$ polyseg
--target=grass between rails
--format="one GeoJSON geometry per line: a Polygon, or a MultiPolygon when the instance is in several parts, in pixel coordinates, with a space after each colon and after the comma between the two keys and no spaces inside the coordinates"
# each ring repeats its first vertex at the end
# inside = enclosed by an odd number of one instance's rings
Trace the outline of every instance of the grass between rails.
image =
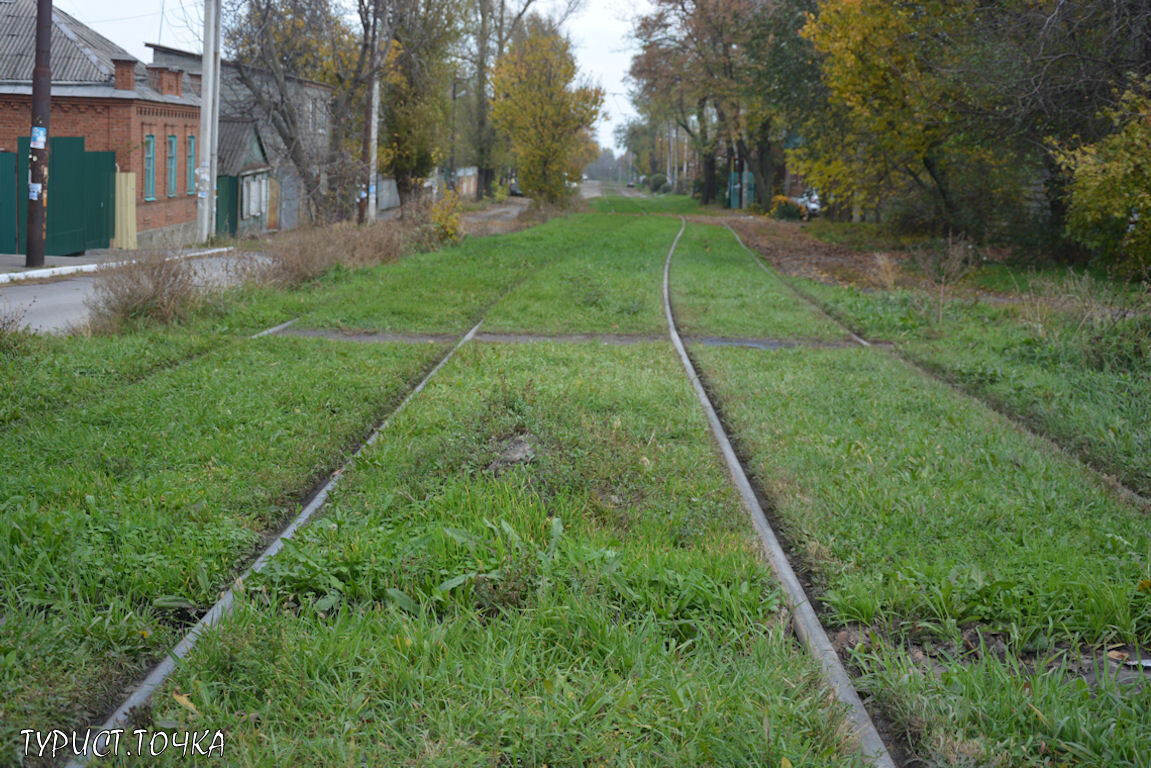
{"type": "Polygon", "coordinates": [[[205,637],[156,703],[158,727],[226,728],[229,765],[311,765],[365,763],[398,765],[769,765],[822,766],[859,764],[842,745],[838,715],[811,661],[799,651],[779,616],[781,597],[756,553],[754,538],[710,446],[704,421],[673,355],[666,346],[541,345],[465,347],[347,473],[326,515],[313,522],[245,591],[232,624],[205,637]],[[506,450],[518,438],[530,441],[535,458],[508,465],[506,450]],[[196,712],[174,704],[175,690],[186,693],[196,712]]]}
{"type": "Polygon", "coordinates": [[[592,207],[601,213],[683,215],[706,214],[714,211],[701,206],[698,200],[688,195],[671,194],[661,195],[649,194],[641,190],[632,190],[632,194],[624,194],[623,188],[604,185],[602,189],[602,196],[591,201],[592,207]]]}
{"type": "Polygon", "coordinates": [[[692,335],[712,335],[829,340],[847,340],[845,332],[821,312],[795,295],[776,275],[766,273],[725,227],[689,224],[673,258],[671,272],[672,300],[681,333],[692,335]]]}
{"type": "Polygon", "coordinates": [[[409,256],[397,263],[365,271],[329,273],[310,310],[301,321],[300,326],[375,331],[461,332],[474,324],[482,312],[523,278],[566,253],[573,243],[606,236],[605,230],[623,223],[594,217],[574,216],[558,219],[514,234],[467,240],[460,244],[437,252],[409,256]]]}
{"type": "Polygon", "coordinates": [[[269,338],[253,342],[231,343],[203,357],[56,412],[35,417],[0,437],[0,463],[9,468],[0,486],[0,707],[1,765],[9,765],[18,729],[81,726],[103,713],[125,685],[179,637],[190,620],[213,601],[259,542],[261,533],[284,518],[304,491],[341,459],[439,351],[431,345],[394,347],[331,344],[313,340],[269,338]]]}
{"type": "MultiPolygon", "coordinates": [[[[661,279],[664,258],[680,226],[679,221],[662,218],[628,218],[593,215],[584,217],[579,239],[569,241],[552,263],[533,274],[508,294],[489,314],[484,326],[485,331],[529,331],[541,333],[601,332],[661,334],[667,330],[662,308],[661,279]]],[[[571,237],[571,233],[563,232],[556,236],[571,237]]]]}
{"type": "Polygon", "coordinates": [[[1151,686],[1125,690],[1106,678],[1095,691],[1057,666],[1049,671],[1044,662],[1063,648],[1120,641],[1145,646],[1151,641],[1151,594],[1143,586],[1151,576],[1151,539],[1144,514],[1113,499],[1075,461],[1051,452],[1040,442],[890,356],[866,350],[792,350],[769,353],[696,347],[692,350],[786,532],[812,573],[835,623],[876,627],[872,653],[856,656],[866,674],[863,683],[914,736],[928,759],[951,765],[998,761],[1013,765],[1043,765],[1074,758],[1098,765],[1137,765],[1151,750],[1151,686]],[[963,630],[970,628],[1005,641],[1003,662],[985,648],[965,659],[963,630]],[[932,661],[909,662],[901,643],[921,644],[932,661]],[[1035,668],[1012,660],[1036,658],[1035,668]]]}
{"type": "Polygon", "coordinates": [[[1060,309],[1045,308],[1033,299],[997,305],[973,301],[949,302],[942,328],[929,319],[932,312],[924,296],[915,292],[871,293],[801,280],[799,285],[867,338],[893,339],[901,353],[988,401],[1077,453],[1089,463],[1146,496],[1151,494],[1151,362],[1145,349],[1141,360],[1135,345],[1146,344],[1135,335],[1123,336],[1121,324],[1114,332],[1089,339],[1080,320],[1060,309]]]}

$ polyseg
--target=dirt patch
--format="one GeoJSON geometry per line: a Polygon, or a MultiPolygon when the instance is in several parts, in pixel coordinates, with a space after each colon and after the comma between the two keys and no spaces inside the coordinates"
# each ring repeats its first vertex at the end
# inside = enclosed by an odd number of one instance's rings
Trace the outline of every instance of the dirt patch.
{"type": "Polygon", "coordinates": [[[535,459],[538,440],[531,432],[515,436],[506,443],[494,461],[487,467],[487,471],[493,472],[497,476],[511,468],[519,465],[532,463],[535,459]]]}
{"type": "Polygon", "coordinates": [[[279,331],[279,335],[285,335],[312,338],[320,338],[338,341],[347,341],[363,343],[406,343],[411,344],[455,342],[459,335],[438,333],[418,334],[379,332],[362,332],[313,329],[287,328],[279,331]]]}
{"type": "Polygon", "coordinates": [[[860,252],[844,246],[825,243],[806,233],[800,223],[780,221],[761,217],[728,218],[727,222],[743,238],[746,244],[760,254],[781,273],[839,285],[852,284],[864,287],[887,288],[894,283],[912,285],[915,281],[903,275],[896,276],[909,254],[901,252],[860,252]]]}
{"type": "Polygon", "coordinates": [[[766,350],[788,349],[798,347],[821,348],[854,348],[858,346],[857,342],[849,340],[835,341],[823,340],[790,339],[768,338],[731,337],[699,336],[685,336],[684,341],[712,347],[742,347],[766,350]]]}
{"type": "Polygon", "coordinates": [[[555,335],[516,333],[478,333],[475,337],[476,342],[505,343],[582,343],[597,342],[604,345],[628,345],[661,341],[666,339],[662,336],[635,334],[559,334],[555,335]]]}

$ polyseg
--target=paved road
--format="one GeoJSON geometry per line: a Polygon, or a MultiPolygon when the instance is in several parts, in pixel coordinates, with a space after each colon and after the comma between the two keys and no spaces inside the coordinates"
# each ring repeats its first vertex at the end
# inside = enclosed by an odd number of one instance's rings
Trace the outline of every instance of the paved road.
{"type": "MultiPolygon", "coordinates": [[[[89,312],[86,300],[94,294],[97,275],[87,274],[69,278],[31,284],[23,282],[0,285],[0,314],[16,313],[21,315],[20,323],[36,332],[63,333],[83,327],[88,320],[89,312]]],[[[235,267],[238,259],[249,260],[262,258],[260,254],[240,253],[198,258],[190,262],[199,281],[206,285],[226,285],[234,281],[235,267]]]]}

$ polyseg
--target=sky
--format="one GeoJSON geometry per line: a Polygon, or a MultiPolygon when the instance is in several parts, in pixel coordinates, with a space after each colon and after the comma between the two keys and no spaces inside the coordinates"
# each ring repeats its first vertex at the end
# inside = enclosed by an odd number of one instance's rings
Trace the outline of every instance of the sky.
{"type": "MultiPolygon", "coordinates": [[[[582,10],[568,21],[566,28],[572,40],[581,72],[605,89],[604,116],[596,126],[599,144],[614,146],[614,129],[633,114],[624,80],[635,47],[630,35],[632,18],[642,11],[647,0],[584,0],[582,10]]],[[[203,0],[117,0],[113,2],[94,2],[90,0],[54,0],[54,5],[116,43],[144,62],[151,62],[151,52],[144,43],[156,43],[197,52],[201,50],[203,0]]]]}

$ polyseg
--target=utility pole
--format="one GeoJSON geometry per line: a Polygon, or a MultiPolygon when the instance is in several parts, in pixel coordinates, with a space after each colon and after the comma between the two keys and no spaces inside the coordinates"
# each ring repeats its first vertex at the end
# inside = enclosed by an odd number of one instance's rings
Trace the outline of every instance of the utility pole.
{"type": "Polygon", "coordinates": [[[372,79],[371,111],[372,115],[371,125],[368,200],[367,219],[370,223],[376,220],[377,205],[378,140],[380,112],[380,83],[378,72],[372,79]]]}
{"type": "Polygon", "coordinates": [[[360,193],[358,209],[358,223],[362,225],[366,222],[374,220],[374,178],[377,160],[379,89],[377,54],[378,45],[377,32],[379,17],[379,2],[375,0],[373,4],[369,38],[369,65],[371,94],[365,119],[362,153],[362,161],[365,167],[365,181],[360,193]]]}
{"type": "Polygon", "coordinates": [[[214,230],[215,182],[217,167],[218,137],[220,7],[219,0],[205,0],[204,23],[204,47],[201,70],[200,141],[196,175],[197,203],[197,241],[208,242],[214,230]]]}
{"type": "Polygon", "coordinates": [[[50,118],[51,73],[50,62],[52,18],[52,0],[38,0],[37,10],[35,62],[33,72],[31,129],[29,167],[29,193],[26,240],[26,267],[39,267],[44,265],[46,236],[49,163],[49,148],[48,133],[50,118]]]}

